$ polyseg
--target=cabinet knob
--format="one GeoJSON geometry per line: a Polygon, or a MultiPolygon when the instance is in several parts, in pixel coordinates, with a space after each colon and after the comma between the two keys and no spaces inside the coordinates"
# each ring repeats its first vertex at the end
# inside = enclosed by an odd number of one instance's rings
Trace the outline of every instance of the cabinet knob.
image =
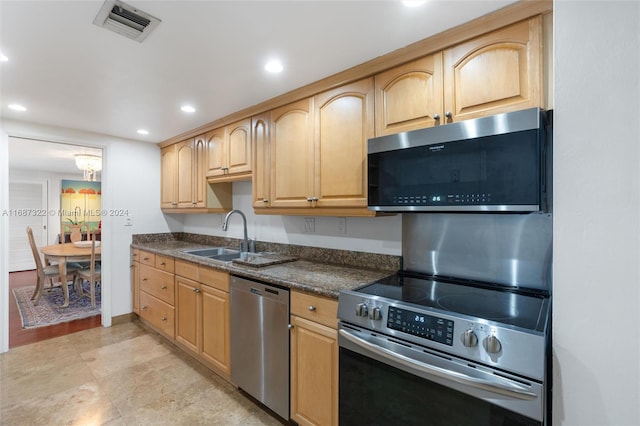
{"type": "Polygon", "coordinates": [[[263,201],[263,203],[268,203],[269,201],[269,200],[265,198],[261,201],[263,201]]]}
{"type": "Polygon", "coordinates": [[[195,293],[199,293],[202,291],[198,288],[196,288],[192,291],[195,293]]]}
{"type": "Polygon", "coordinates": [[[166,284],[165,286],[164,284],[161,288],[162,290],[166,290],[167,288],[166,284]]]}
{"type": "Polygon", "coordinates": [[[167,317],[164,317],[164,316],[160,319],[163,321],[167,321],[167,317]]]}
{"type": "Polygon", "coordinates": [[[440,115],[437,113],[433,115],[433,119],[437,121],[438,120],[440,119],[440,115]]]}
{"type": "Polygon", "coordinates": [[[149,257],[144,257],[143,259],[144,261],[148,261],[149,259],[149,257]]]}
{"type": "Polygon", "coordinates": [[[310,305],[308,308],[308,310],[312,312],[316,310],[316,307],[314,305],[310,305]]]}
{"type": "Polygon", "coordinates": [[[316,202],[318,201],[318,198],[317,197],[313,197],[312,196],[311,201],[316,202]]]}
{"type": "Polygon", "coordinates": [[[146,305],[141,308],[143,310],[147,310],[148,309],[148,305],[147,307],[146,305]]]}
{"type": "Polygon", "coordinates": [[[166,266],[166,263],[165,262],[161,262],[160,265],[162,266],[166,266]]]}
{"type": "Polygon", "coordinates": [[[312,202],[313,201],[312,197],[307,197],[306,201],[308,202],[312,202]]]}
{"type": "Polygon", "coordinates": [[[145,277],[145,278],[142,279],[143,282],[145,282],[149,279],[145,277]]]}
{"type": "Polygon", "coordinates": [[[292,324],[288,324],[288,329],[290,330],[294,328],[295,326],[292,324]]]}
{"type": "Polygon", "coordinates": [[[449,111],[448,110],[445,114],[445,117],[449,119],[453,118],[452,117],[452,113],[449,111]]]}
{"type": "Polygon", "coordinates": [[[176,206],[179,204],[176,202],[172,202],[171,204],[172,206],[176,206]]]}

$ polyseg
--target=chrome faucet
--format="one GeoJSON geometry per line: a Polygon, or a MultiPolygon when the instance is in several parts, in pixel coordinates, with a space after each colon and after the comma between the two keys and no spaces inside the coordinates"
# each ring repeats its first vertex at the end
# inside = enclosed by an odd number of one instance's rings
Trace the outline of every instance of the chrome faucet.
{"type": "Polygon", "coordinates": [[[228,220],[232,214],[237,213],[242,217],[243,221],[244,233],[243,242],[241,242],[240,251],[243,252],[249,252],[250,248],[247,230],[247,223],[246,216],[240,210],[234,209],[229,212],[225,217],[223,222],[222,229],[223,231],[227,231],[228,225],[228,220]]]}

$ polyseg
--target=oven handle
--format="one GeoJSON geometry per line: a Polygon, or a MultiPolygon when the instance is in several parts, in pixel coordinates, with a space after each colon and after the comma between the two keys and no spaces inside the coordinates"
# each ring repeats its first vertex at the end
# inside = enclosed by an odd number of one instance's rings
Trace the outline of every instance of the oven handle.
{"type": "Polygon", "coordinates": [[[442,378],[478,388],[524,400],[533,400],[537,398],[536,394],[527,390],[523,387],[512,383],[501,383],[472,377],[462,373],[430,365],[410,358],[374,344],[354,335],[346,330],[340,329],[339,334],[351,342],[359,346],[391,361],[404,365],[404,366],[426,374],[442,378]]]}

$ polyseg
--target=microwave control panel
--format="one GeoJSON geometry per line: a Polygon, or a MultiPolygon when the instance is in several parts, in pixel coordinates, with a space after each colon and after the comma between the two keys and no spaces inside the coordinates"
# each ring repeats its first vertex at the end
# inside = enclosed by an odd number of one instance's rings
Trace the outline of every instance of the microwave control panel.
{"type": "Polygon", "coordinates": [[[459,194],[429,195],[393,196],[393,205],[455,205],[459,204],[472,205],[479,205],[490,204],[492,200],[491,193],[463,193],[459,194]]]}

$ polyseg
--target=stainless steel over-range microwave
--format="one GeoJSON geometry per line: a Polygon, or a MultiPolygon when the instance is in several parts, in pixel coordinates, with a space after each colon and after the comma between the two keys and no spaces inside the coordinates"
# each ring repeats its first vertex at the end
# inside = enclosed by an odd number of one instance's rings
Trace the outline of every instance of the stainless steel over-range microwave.
{"type": "Polygon", "coordinates": [[[368,143],[368,209],[377,211],[398,212],[404,211],[447,212],[523,212],[548,211],[551,187],[551,156],[552,112],[532,108],[523,110],[370,139],[368,143]]]}

